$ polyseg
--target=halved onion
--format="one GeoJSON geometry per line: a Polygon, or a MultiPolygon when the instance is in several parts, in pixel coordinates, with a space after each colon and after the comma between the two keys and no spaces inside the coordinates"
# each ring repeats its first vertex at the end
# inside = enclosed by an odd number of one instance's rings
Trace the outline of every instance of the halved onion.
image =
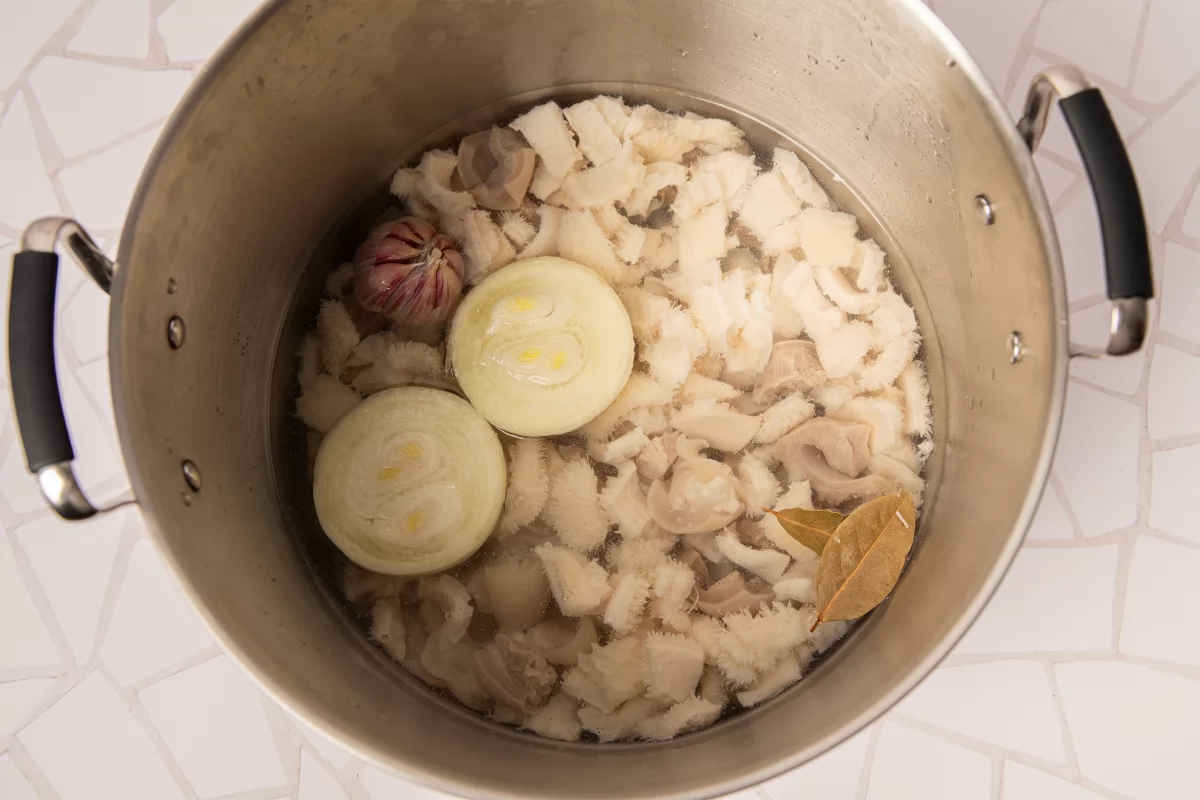
{"type": "Polygon", "coordinates": [[[622,303],[610,286],[592,270],[570,261],[550,256],[516,262],[493,273],[467,294],[454,319],[448,342],[450,359],[462,390],[481,415],[500,429],[521,436],[547,436],[567,433],[584,425],[608,407],[627,382],[633,366],[634,344],[631,324],[622,303]]]}
{"type": "Polygon", "coordinates": [[[436,572],[454,566],[477,551],[494,529],[502,508],[507,483],[505,458],[496,432],[465,400],[451,393],[424,387],[403,387],[377,392],[345,415],[323,440],[316,458],[313,491],[317,516],[326,534],[352,561],[372,571],[396,575],[416,575],[436,572]]]}

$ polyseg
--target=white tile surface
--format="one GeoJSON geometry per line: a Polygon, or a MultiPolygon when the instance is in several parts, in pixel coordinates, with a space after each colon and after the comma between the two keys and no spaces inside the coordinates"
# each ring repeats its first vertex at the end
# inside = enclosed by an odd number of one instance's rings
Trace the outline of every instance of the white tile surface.
{"type": "Polygon", "coordinates": [[[1200,186],[1193,195],[1181,224],[1182,230],[1186,235],[1198,238],[1200,238],[1200,186]]]}
{"type": "Polygon", "coordinates": [[[911,800],[918,797],[924,800],[986,800],[990,797],[991,767],[987,757],[930,735],[892,723],[884,723],[876,750],[866,798],[870,800],[911,800]]]}
{"type": "Polygon", "coordinates": [[[1153,453],[1151,500],[1149,522],[1152,527],[1163,532],[1200,543],[1200,521],[1197,517],[1194,499],[1194,491],[1200,484],[1200,444],[1153,453]]]}
{"type": "Polygon", "coordinates": [[[63,800],[95,800],[99,798],[120,798],[124,800],[170,800],[183,797],[148,738],[121,699],[98,672],[93,672],[21,732],[18,739],[63,800]]]}
{"type": "MultiPolygon", "coordinates": [[[[1147,351],[1143,350],[1129,356],[1103,359],[1079,358],[1072,359],[1070,365],[1071,375],[1089,383],[1127,395],[1132,395],[1138,391],[1143,375],[1147,351]]],[[[1070,333],[1072,343],[1093,347],[1103,348],[1107,345],[1112,303],[1106,298],[1087,308],[1070,314],[1070,333]]],[[[1152,302],[1149,307],[1151,317],[1155,315],[1156,305],[1152,302]]]]}
{"type": "Polygon", "coordinates": [[[61,657],[31,596],[26,582],[19,571],[7,536],[0,538],[0,641],[4,646],[0,648],[0,668],[20,668],[58,665],[61,657]]]}
{"type": "Polygon", "coordinates": [[[1063,208],[1054,214],[1067,281],[1068,298],[1072,302],[1105,294],[1103,253],[1099,230],[1099,223],[1094,200],[1089,190],[1075,193],[1063,208]]]}
{"type": "Polygon", "coordinates": [[[208,58],[217,48],[258,5],[257,0],[176,0],[158,19],[157,28],[166,45],[168,57],[174,61],[194,61],[208,58]]]}
{"type": "Polygon", "coordinates": [[[359,770],[358,777],[371,800],[452,800],[452,796],[420,786],[405,780],[394,774],[369,765],[359,770]]]}
{"type": "Polygon", "coordinates": [[[109,298],[92,280],[86,280],[75,293],[60,316],[59,324],[74,355],[84,364],[104,356],[107,352],[107,334],[109,298]]]}
{"type": "Polygon", "coordinates": [[[8,800],[38,800],[37,794],[26,778],[9,755],[0,755],[0,796],[8,800]]]}
{"type": "Polygon", "coordinates": [[[792,800],[796,798],[821,798],[825,800],[855,800],[874,727],[868,727],[850,739],[815,760],[772,781],[763,784],[762,789],[771,800],[792,800]]]}
{"type": "Polygon", "coordinates": [[[46,695],[57,680],[49,678],[32,678],[4,683],[0,683],[0,738],[17,731],[27,719],[30,713],[46,695]]]}
{"type": "Polygon", "coordinates": [[[144,708],[199,797],[204,798],[269,788],[287,783],[262,707],[262,696],[246,675],[226,656],[221,656],[176,674],[146,688],[138,695],[144,708]]]}
{"type": "Polygon", "coordinates": [[[186,70],[142,70],[94,63],[77,59],[52,57],[44,59],[30,75],[30,81],[54,138],[66,159],[71,158],[111,143],[123,135],[149,124],[166,118],[190,83],[193,74],[186,70]]]}
{"type": "Polygon", "coordinates": [[[150,40],[150,4],[145,0],[98,0],[80,30],[70,41],[68,49],[81,53],[139,59],[148,56],[150,40]]]}
{"type": "MultiPolygon", "coordinates": [[[[0,466],[0,491],[4,496],[9,508],[15,513],[22,514],[39,511],[45,509],[45,503],[37,491],[35,479],[28,473],[25,459],[19,441],[14,440],[9,446],[9,450],[4,456],[3,462],[0,466]]],[[[7,392],[4,399],[8,400],[7,392]]]]}
{"type": "Polygon", "coordinates": [[[1158,800],[1183,800],[1195,797],[1195,787],[1200,786],[1200,761],[1196,757],[1196,743],[1200,741],[1200,683],[1137,665],[1110,661],[1089,661],[1057,665],[1057,678],[1082,775],[1108,788],[1131,797],[1158,800]]]}
{"type": "MultiPolygon", "coordinates": [[[[930,4],[966,43],[1017,113],[1033,74],[1051,63],[1078,63],[1102,85],[1120,131],[1129,138],[1151,225],[1169,241],[1154,241],[1163,283],[1161,334],[1182,352],[1156,360],[1155,386],[1141,386],[1146,357],[1071,364],[1071,375],[1105,391],[1072,387],[1062,448],[1054,469],[1062,491],[1048,493],[1015,567],[986,613],[958,650],[982,662],[943,670],[909,701],[916,731],[893,723],[881,732],[872,758],[868,731],[816,762],[736,800],[869,797],[1027,800],[1168,799],[1196,786],[1197,644],[1194,579],[1200,532],[1191,501],[1200,485],[1200,450],[1190,366],[1198,336],[1194,249],[1200,244],[1200,146],[1200,97],[1195,2],[1179,0],[936,0],[930,4]],[[1046,681],[1023,665],[1056,661],[1082,777],[1057,756],[1046,720],[1046,681]],[[1101,547],[1073,538],[1071,515],[1087,536],[1106,536],[1101,547]],[[1165,663],[1164,672],[1120,662],[1121,657],[1165,663]],[[1152,533],[1108,533],[1147,520],[1152,533]],[[1117,568],[1119,542],[1129,563],[1117,568]]],[[[0,513],[7,529],[0,550],[0,728],[29,723],[18,740],[27,753],[0,754],[0,799],[25,800],[46,786],[46,800],[200,797],[187,780],[195,774],[208,789],[279,782],[240,797],[357,800],[445,798],[371,767],[298,724],[294,733],[270,712],[275,738],[264,737],[259,711],[218,695],[231,677],[198,679],[193,693],[177,689],[215,647],[146,540],[109,560],[110,535],[66,552],[67,533],[35,536],[47,514],[24,467],[4,397],[0,397],[0,513]],[[166,697],[160,725],[141,709],[133,691],[166,697]],[[236,750],[217,736],[246,713],[252,722],[231,741],[252,740],[236,750]],[[164,729],[188,758],[164,767],[164,729]],[[94,672],[98,661],[124,689],[114,690],[94,672]]],[[[84,217],[111,251],[152,133],[203,60],[254,6],[254,0],[0,0],[0,305],[6,305],[11,241],[31,217],[65,210],[84,217]]],[[[86,478],[114,488],[124,480],[111,417],[105,353],[108,300],[65,264],[59,279],[57,342],[69,420],[86,478]]],[[[1073,335],[1106,323],[1100,242],[1093,201],[1062,114],[1054,111],[1035,162],[1056,207],[1071,299],[1095,301],[1072,315],[1073,335]]]]}
{"type": "Polygon", "coordinates": [[[1111,0],[1105,3],[1103,11],[1099,13],[1093,0],[1050,0],[1043,10],[1035,38],[1036,45],[1119,85],[1127,83],[1140,18],[1143,11],[1143,4],[1138,0],[1111,0]]]}
{"type": "Polygon", "coordinates": [[[1200,164],[1200,149],[1193,146],[1200,136],[1200,83],[1190,89],[1185,96],[1166,110],[1160,118],[1148,124],[1137,140],[1128,146],[1139,183],[1148,222],[1153,230],[1161,233],[1173,212],[1182,199],[1185,190],[1200,164]]]}
{"type": "Polygon", "coordinates": [[[1177,545],[1143,534],[1135,544],[1125,603],[1119,646],[1121,653],[1152,659],[1200,666],[1200,638],[1180,633],[1200,629],[1200,550],[1177,545]]]}
{"type": "Polygon", "coordinates": [[[16,534],[78,664],[83,663],[90,657],[116,551],[130,510],[124,510],[79,523],[68,523],[55,516],[47,516],[16,530],[16,534]]]}
{"type": "Polygon", "coordinates": [[[1056,490],[1051,486],[1047,486],[1027,535],[1027,541],[1042,541],[1069,540],[1074,538],[1074,532],[1069,518],[1056,490]]]}
{"type": "Polygon", "coordinates": [[[8,87],[26,67],[47,39],[64,23],[75,8],[80,5],[81,0],[39,0],[35,2],[7,2],[3,8],[5,24],[0,27],[0,91],[8,87]]]}
{"type": "Polygon", "coordinates": [[[1165,438],[1200,433],[1200,416],[1197,412],[1196,398],[1200,397],[1200,359],[1160,343],[1154,347],[1149,379],[1148,400],[1148,431],[1152,438],[1165,438]]]}
{"type": "Polygon", "coordinates": [[[105,355],[95,360],[84,364],[76,371],[79,381],[91,402],[97,410],[97,414],[105,431],[111,434],[119,455],[119,444],[116,440],[116,425],[112,402],[108,360],[105,355]]]}
{"type": "Polygon", "coordinates": [[[1099,651],[1111,648],[1113,633],[1113,598],[1117,556],[1117,546],[1093,546],[1064,549],[1025,549],[1018,554],[1004,582],[978,620],[958,645],[957,653],[1031,653],[1065,651],[1099,651]]]}
{"type": "Polygon", "coordinates": [[[1039,770],[1019,763],[1006,762],[1003,771],[1001,800],[1105,800],[1102,796],[1039,770]]]}
{"type": "Polygon", "coordinates": [[[35,218],[61,213],[60,205],[46,172],[33,130],[28,107],[23,95],[18,95],[0,119],[0,222],[18,230],[35,218]]]}
{"type": "Polygon", "coordinates": [[[301,754],[300,773],[297,800],[348,800],[347,795],[335,778],[331,775],[305,750],[301,754]]]}
{"type": "Polygon", "coordinates": [[[1041,0],[1013,0],[1003,3],[980,3],[973,0],[940,0],[937,9],[940,16],[978,61],[989,79],[1000,92],[1004,91],[1018,44],[1040,9],[1041,0]]]}
{"type": "Polygon", "coordinates": [[[168,574],[166,568],[151,542],[144,539],[134,545],[127,571],[101,651],[102,660],[119,682],[130,685],[199,653],[212,645],[212,640],[168,574]]]}
{"type": "MultiPolygon", "coordinates": [[[[103,430],[95,411],[75,376],[67,371],[59,371],[59,384],[65,413],[76,457],[74,463],[76,472],[84,488],[93,487],[117,477],[122,471],[122,463],[112,443],[112,439],[103,430]]],[[[33,481],[27,476],[25,481],[33,481]]]]}
{"type": "Polygon", "coordinates": [[[340,772],[355,758],[343,748],[292,715],[286,714],[296,728],[304,737],[309,745],[327,761],[336,771],[340,772]]]}
{"type": "Polygon", "coordinates": [[[160,129],[156,128],[139,135],[79,164],[63,169],[59,175],[64,191],[74,213],[81,222],[96,229],[113,229],[122,227],[127,209],[143,167],[160,133],[160,129]]]}
{"type": "Polygon", "coordinates": [[[1191,0],[1154,0],[1150,5],[1143,40],[1142,51],[1133,86],[1133,93],[1138,99],[1155,103],[1165,101],[1200,71],[1200,48],[1195,47],[1194,33],[1200,29],[1200,6],[1191,0]]]}
{"type": "Polygon", "coordinates": [[[1034,154],[1034,161],[1042,181],[1048,200],[1053,204],[1061,197],[1063,193],[1077,178],[1076,173],[1060,166],[1039,154],[1034,154]]]}
{"type": "Polygon", "coordinates": [[[1055,709],[1053,689],[1043,665],[1036,661],[1006,660],[995,662],[937,669],[897,707],[899,713],[1011,750],[1054,761],[1064,761],[1066,756],[1060,723],[1055,709]]]}
{"type": "Polygon", "coordinates": [[[1162,315],[1160,322],[1162,329],[1200,345],[1200,296],[1200,253],[1173,242],[1166,242],[1165,261],[1163,266],[1162,315]]]}
{"type": "Polygon", "coordinates": [[[1128,526],[1136,522],[1138,496],[1137,485],[1139,440],[1142,429],[1141,414],[1137,406],[1073,382],[1068,386],[1065,416],[1054,467],[1084,535],[1091,536],[1128,526]]]}

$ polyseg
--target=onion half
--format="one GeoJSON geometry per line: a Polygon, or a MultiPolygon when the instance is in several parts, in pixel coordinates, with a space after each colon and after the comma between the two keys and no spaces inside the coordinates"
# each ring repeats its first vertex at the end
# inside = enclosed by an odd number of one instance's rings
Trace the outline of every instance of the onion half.
{"type": "Polygon", "coordinates": [[[607,409],[630,377],[634,358],[633,332],[626,310],[614,290],[593,271],[563,258],[542,257],[516,262],[493,273],[466,295],[454,319],[448,341],[449,357],[464,393],[481,415],[501,430],[521,436],[552,436],[576,430],[607,409]]]}
{"type": "Polygon", "coordinates": [[[384,390],[368,398],[343,417],[322,441],[315,464],[313,491],[317,516],[326,534],[347,557],[367,570],[394,575],[417,575],[437,572],[460,563],[479,549],[492,532],[501,512],[507,483],[505,458],[496,432],[465,400],[449,392],[416,386],[384,390]]]}

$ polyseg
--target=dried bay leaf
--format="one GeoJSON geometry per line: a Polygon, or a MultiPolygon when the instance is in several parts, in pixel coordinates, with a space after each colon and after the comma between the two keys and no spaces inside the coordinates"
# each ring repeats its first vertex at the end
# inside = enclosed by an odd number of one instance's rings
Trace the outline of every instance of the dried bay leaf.
{"type": "Polygon", "coordinates": [[[912,544],[915,530],[915,506],[910,493],[897,493],[884,496],[859,506],[843,521],[825,547],[816,576],[819,614],[813,629],[822,622],[857,619],[874,608],[885,599],[897,582],[912,544]]]}
{"type": "Polygon", "coordinates": [[[768,513],[773,515],[788,534],[802,544],[820,555],[837,528],[847,517],[835,511],[794,508],[778,511],[763,509],[768,513]]]}

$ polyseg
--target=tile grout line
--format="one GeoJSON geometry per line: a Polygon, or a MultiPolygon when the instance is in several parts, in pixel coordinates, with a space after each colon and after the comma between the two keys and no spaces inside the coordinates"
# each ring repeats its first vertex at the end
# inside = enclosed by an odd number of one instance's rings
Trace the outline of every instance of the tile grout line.
{"type": "Polygon", "coordinates": [[[1162,540],[1176,546],[1194,550],[1200,550],[1200,542],[1184,538],[1177,535],[1171,534],[1152,527],[1148,527],[1142,536],[1148,538],[1153,538],[1162,540]]]}
{"type": "Polygon", "coordinates": [[[127,685],[128,689],[136,695],[147,689],[190,669],[201,665],[226,655],[216,642],[200,651],[184,659],[169,665],[147,676],[127,685]]]}
{"type": "Polygon", "coordinates": [[[1051,689],[1051,694],[1057,718],[1058,718],[1064,751],[1067,757],[1067,764],[1077,779],[1082,775],[1062,696],[1053,663],[1043,659],[1042,664],[1051,689]]]}
{"type": "Polygon", "coordinates": [[[19,91],[20,86],[27,83],[28,77],[43,59],[63,52],[72,38],[80,31],[98,0],[84,0],[54,31],[50,33],[12,81],[0,91],[0,96],[9,95],[11,102],[19,91]]]}
{"type": "Polygon", "coordinates": [[[1125,605],[1134,552],[1134,548],[1138,535],[1137,531],[1131,531],[1123,537],[1123,541],[1118,543],[1117,560],[1114,591],[1112,603],[1112,636],[1111,643],[1114,650],[1119,656],[1121,652],[1120,647],[1121,632],[1123,626],[1125,605]]]}
{"type": "Polygon", "coordinates": [[[1081,661],[1114,661],[1117,657],[1114,650],[1091,650],[1089,651],[1078,651],[1010,652],[1012,651],[956,654],[949,656],[942,663],[941,667],[950,668],[1013,660],[1027,661],[1046,660],[1052,663],[1071,663],[1081,661]]]}
{"type": "Polygon", "coordinates": [[[63,214],[69,217],[75,217],[73,209],[59,175],[64,157],[45,117],[38,99],[30,84],[27,82],[22,85],[21,93],[24,98],[30,122],[38,148],[43,168],[63,214]]]}
{"type": "Polygon", "coordinates": [[[16,741],[23,730],[80,683],[87,676],[77,669],[76,671],[58,676],[56,681],[30,709],[20,721],[13,726],[6,738],[16,741]]]}
{"type": "MultiPolygon", "coordinates": [[[[875,751],[875,745],[879,736],[879,726],[877,726],[871,737],[868,752],[864,760],[865,775],[860,777],[860,781],[865,777],[869,782],[869,774],[875,751]]],[[[1063,504],[1074,527],[1075,527],[1077,536],[1082,536],[1078,529],[1079,528],[1077,520],[1075,519],[1073,510],[1066,501],[1065,493],[1060,491],[1060,500],[1063,504]]],[[[152,37],[157,37],[157,20],[152,18],[151,25],[151,33],[152,37]]],[[[1132,77],[1136,68],[1137,60],[1136,58],[1131,61],[1130,80],[1132,83],[1132,77]]],[[[1144,375],[1148,374],[1151,358],[1147,356],[1146,363],[1146,369],[1144,375]]],[[[1139,495],[1139,517],[1144,506],[1139,495]]],[[[1140,405],[1145,416],[1146,405],[1144,401],[1140,405]]],[[[1145,24],[1146,11],[1144,9],[1143,13],[1142,26],[1146,25],[1145,24]]],[[[865,797],[866,789],[864,785],[860,794],[865,797]]],[[[1140,38],[1143,32],[1139,29],[1139,43],[1138,47],[1140,48],[1140,38]]],[[[1141,461],[1141,449],[1139,449],[1139,464],[1141,461]]],[[[1129,536],[1131,539],[1135,535],[1131,533],[1129,536]]],[[[273,791],[275,790],[262,790],[264,792],[273,791]]],[[[1079,381],[1086,385],[1090,385],[1083,381],[1079,381]]],[[[1126,396],[1119,399],[1128,399],[1126,396]]],[[[115,577],[109,579],[116,581],[115,577]]],[[[1149,125],[1149,120],[1144,124],[1149,125]]],[[[1053,671],[1048,665],[1048,670],[1053,671]]],[[[108,589],[112,590],[112,584],[108,589]]],[[[1146,378],[1143,377],[1143,384],[1146,378]]],[[[242,795],[237,795],[237,797],[242,797],[242,795]]],[[[760,794],[763,792],[760,788],[760,794]]],[[[1041,12],[1039,11],[1039,19],[1041,12]]],[[[358,775],[356,770],[355,775],[358,775]]],[[[1010,80],[1012,80],[1011,73],[1010,80]]],[[[314,755],[312,752],[310,755],[314,755]]]]}
{"type": "Polygon", "coordinates": [[[97,671],[122,701],[138,727],[150,741],[151,745],[170,776],[187,800],[198,800],[197,794],[191,785],[181,767],[142,705],[138,696],[134,691],[122,685],[102,666],[97,671]]]}
{"type": "Polygon", "coordinates": [[[1136,32],[1128,71],[1126,77],[1126,84],[1131,95],[1133,94],[1136,75],[1140,68],[1141,57],[1145,47],[1145,40],[1147,27],[1153,0],[1147,0],[1143,5],[1136,32]]]}
{"type": "MultiPolygon", "coordinates": [[[[1048,482],[1064,510],[1072,529],[1073,541],[1078,542],[1087,541],[1066,491],[1057,475],[1056,471],[1052,468],[1048,478],[1048,482]]],[[[1027,539],[1021,546],[1028,547],[1031,543],[1027,539]]]]}
{"type": "Polygon", "coordinates": [[[5,752],[12,757],[13,761],[23,776],[34,789],[37,794],[38,800],[60,800],[61,796],[59,794],[20,741],[14,737],[5,752]]]}
{"type": "Polygon", "coordinates": [[[1178,336],[1167,331],[1161,331],[1156,339],[1155,344],[1161,344],[1194,357],[1200,357],[1200,345],[1178,336]]]}
{"type": "MultiPolygon", "coordinates": [[[[161,117],[131,129],[113,139],[86,151],[80,153],[69,158],[63,158],[59,167],[54,173],[57,174],[87,162],[96,157],[107,153],[141,136],[165,125],[168,117],[161,117]]],[[[99,236],[99,231],[89,228],[89,232],[99,236]]]]}
{"type": "MultiPolygon", "coordinates": [[[[120,596],[129,567],[134,546],[141,537],[138,533],[130,530],[128,517],[126,517],[110,570],[109,582],[102,601],[100,614],[97,620],[92,643],[92,655],[90,661],[98,665],[101,659],[101,653],[116,605],[120,596]]],[[[129,512],[108,512],[112,513],[131,513],[129,512]]]]}
{"type": "Polygon", "coordinates": [[[299,786],[304,738],[279,705],[255,687],[259,702],[262,708],[282,770],[292,789],[297,790],[299,786]]]}
{"type": "Polygon", "coordinates": [[[963,733],[943,725],[933,723],[903,714],[894,714],[891,719],[897,724],[993,759],[997,758],[1014,760],[1062,775],[1067,763],[1021,751],[963,733]]]}
{"type": "Polygon", "coordinates": [[[17,571],[25,585],[26,590],[33,601],[39,616],[59,652],[60,663],[68,674],[79,667],[68,639],[55,614],[51,603],[16,533],[19,528],[11,531],[5,531],[17,571]]]}
{"type": "Polygon", "coordinates": [[[866,800],[868,794],[874,763],[875,756],[882,733],[883,726],[893,715],[890,711],[885,718],[875,723],[874,727],[870,734],[860,770],[859,779],[856,787],[855,800],[866,800]]]}

